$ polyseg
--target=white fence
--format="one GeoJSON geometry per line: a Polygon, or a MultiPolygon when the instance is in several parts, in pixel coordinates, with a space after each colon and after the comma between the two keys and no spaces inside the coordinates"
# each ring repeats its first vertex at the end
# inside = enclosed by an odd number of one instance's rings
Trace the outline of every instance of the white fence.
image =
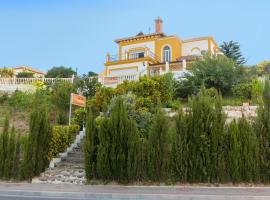
{"type": "Polygon", "coordinates": [[[70,78],[19,78],[13,77],[15,78],[0,78],[0,86],[3,85],[32,85],[37,82],[42,82],[50,84],[53,84],[58,81],[63,81],[73,83],[74,77],[70,78]]]}
{"type": "Polygon", "coordinates": [[[124,82],[125,80],[130,81],[135,81],[139,79],[139,74],[137,73],[133,74],[127,74],[115,76],[108,76],[99,78],[99,80],[102,84],[102,85],[110,87],[115,87],[119,84],[124,82]]]}

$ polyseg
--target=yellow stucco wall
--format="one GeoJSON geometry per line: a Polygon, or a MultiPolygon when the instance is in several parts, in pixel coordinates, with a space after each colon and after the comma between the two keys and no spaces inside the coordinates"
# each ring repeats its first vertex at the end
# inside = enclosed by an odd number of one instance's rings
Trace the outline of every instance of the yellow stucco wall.
{"type": "Polygon", "coordinates": [[[163,60],[163,56],[162,51],[163,53],[163,48],[167,45],[171,48],[172,54],[172,61],[175,61],[179,56],[180,58],[182,50],[181,47],[181,43],[180,39],[175,36],[171,36],[173,37],[161,38],[156,40],[155,43],[155,54],[160,57],[161,60],[163,60]]]}

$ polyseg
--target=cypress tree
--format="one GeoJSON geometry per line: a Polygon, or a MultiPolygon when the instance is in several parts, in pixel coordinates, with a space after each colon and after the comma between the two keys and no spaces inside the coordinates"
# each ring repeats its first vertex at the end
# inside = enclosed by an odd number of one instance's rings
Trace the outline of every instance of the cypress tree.
{"type": "Polygon", "coordinates": [[[96,130],[95,120],[91,111],[89,111],[86,118],[86,135],[84,143],[84,148],[85,164],[85,168],[86,178],[89,180],[95,178],[96,178],[96,167],[97,163],[98,139],[97,128],[96,130]]]}
{"type": "Polygon", "coordinates": [[[9,127],[9,118],[6,116],[5,118],[3,131],[1,135],[0,146],[0,178],[3,178],[5,175],[5,169],[6,161],[8,157],[8,151],[9,135],[8,131],[9,127]]]}
{"type": "Polygon", "coordinates": [[[175,118],[175,132],[173,136],[172,148],[171,163],[172,178],[177,181],[185,182],[187,181],[188,169],[188,135],[187,118],[183,113],[182,109],[180,110],[179,110],[178,114],[175,118]]]}
{"type": "Polygon", "coordinates": [[[270,88],[269,81],[270,80],[266,79],[263,94],[263,104],[260,104],[258,112],[258,116],[255,123],[255,128],[258,139],[259,145],[259,153],[260,173],[260,179],[263,181],[267,181],[267,183],[270,179],[270,127],[270,88]]]}
{"type": "Polygon", "coordinates": [[[190,112],[188,116],[189,126],[189,162],[188,160],[189,166],[189,181],[201,182],[210,181],[210,170],[212,159],[211,161],[210,148],[211,146],[209,136],[210,138],[213,119],[213,105],[211,105],[209,97],[207,97],[203,92],[200,96],[193,98],[190,102],[191,108],[190,112]]]}
{"type": "Polygon", "coordinates": [[[22,139],[20,135],[18,133],[15,139],[15,150],[13,159],[12,168],[12,177],[17,178],[19,178],[19,172],[21,165],[20,161],[21,151],[22,153],[21,148],[21,141],[22,139]]]}
{"type": "Polygon", "coordinates": [[[21,175],[23,179],[30,179],[34,176],[39,175],[47,167],[49,163],[48,156],[49,142],[51,138],[51,130],[48,112],[42,101],[42,93],[37,92],[35,98],[35,102],[33,106],[33,110],[30,116],[30,120],[29,129],[30,131],[26,147],[26,151],[24,157],[21,175]]]}
{"type": "Polygon", "coordinates": [[[112,139],[111,132],[109,125],[109,119],[105,117],[106,118],[102,119],[98,133],[99,143],[98,147],[97,160],[97,176],[103,180],[110,180],[112,179],[111,162],[111,155],[110,157],[111,151],[111,143],[112,139]]]}
{"type": "Polygon", "coordinates": [[[212,123],[210,127],[210,133],[209,137],[210,143],[210,164],[208,173],[209,173],[211,183],[212,182],[223,182],[225,181],[227,176],[226,163],[225,156],[226,158],[226,140],[224,126],[225,128],[225,115],[222,110],[222,99],[221,95],[216,92],[216,98],[214,101],[213,108],[213,112],[212,123]]]}
{"type": "Polygon", "coordinates": [[[111,115],[109,121],[109,125],[111,133],[111,152],[110,150],[111,167],[113,179],[122,182],[126,182],[136,173],[133,171],[131,171],[131,167],[135,169],[131,162],[134,161],[134,153],[131,148],[136,142],[132,141],[136,136],[137,132],[135,122],[129,119],[127,113],[126,109],[123,102],[123,100],[120,96],[116,101],[114,108],[112,110],[111,115]]]}
{"type": "Polygon", "coordinates": [[[258,161],[259,154],[258,141],[256,136],[252,128],[250,123],[244,118],[241,118],[238,123],[240,135],[239,136],[239,141],[241,144],[241,159],[240,166],[241,180],[247,182],[257,181],[259,177],[259,164],[258,166],[259,160],[258,161]]]}
{"type": "Polygon", "coordinates": [[[156,181],[162,181],[166,180],[167,176],[167,169],[169,162],[169,142],[168,144],[169,138],[169,129],[168,120],[164,113],[160,110],[159,109],[155,115],[154,115],[152,124],[150,129],[149,142],[149,176],[151,180],[156,181]]]}
{"type": "Polygon", "coordinates": [[[148,138],[142,137],[138,139],[138,143],[137,152],[138,152],[136,156],[137,164],[137,177],[136,175],[137,180],[144,181],[142,180],[147,180],[148,176],[148,172],[149,164],[148,155],[149,147],[148,149],[149,143],[148,138]]]}
{"type": "MultiPolygon", "coordinates": [[[[128,137],[127,143],[128,145],[128,150],[127,167],[128,181],[136,180],[140,179],[140,175],[141,171],[140,172],[141,167],[139,167],[139,164],[141,164],[140,160],[141,160],[140,156],[138,155],[140,152],[140,139],[138,135],[137,129],[135,121],[131,120],[130,119],[127,125],[128,137]]],[[[143,156],[143,154],[140,155],[143,156]]]]}
{"type": "Polygon", "coordinates": [[[16,141],[15,130],[13,126],[11,133],[9,135],[8,139],[7,152],[7,156],[5,162],[4,171],[4,175],[5,179],[9,179],[12,178],[13,172],[12,174],[14,156],[15,156],[16,141]]]}
{"type": "Polygon", "coordinates": [[[230,149],[228,153],[229,153],[229,165],[231,180],[234,182],[239,182],[241,179],[241,169],[240,165],[241,159],[241,143],[239,142],[240,134],[239,126],[235,120],[233,120],[230,124],[228,128],[229,134],[229,149],[230,149]]]}

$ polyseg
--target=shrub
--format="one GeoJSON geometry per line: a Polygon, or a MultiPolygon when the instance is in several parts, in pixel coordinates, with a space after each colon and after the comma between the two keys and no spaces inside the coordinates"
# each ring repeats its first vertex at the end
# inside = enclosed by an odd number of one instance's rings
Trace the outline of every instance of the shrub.
{"type": "Polygon", "coordinates": [[[262,102],[263,86],[262,81],[261,83],[258,79],[254,79],[252,82],[252,95],[251,93],[252,102],[256,104],[260,104],[262,102]]]}
{"type": "Polygon", "coordinates": [[[34,78],[34,74],[32,72],[24,71],[23,72],[19,72],[16,76],[18,78],[34,78]]]}
{"type": "Polygon", "coordinates": [[[8,100],[8,104],[12,107],[16,109],[21,109],[21,110],[30,108],[32,106],[33,100],[33,95],[29,93],[19,91],[15,91],[10,97],[8,100]]]}
{"type": "Polygon", "coordinates": [[[52,129],[52,134],[51,139],[49,145],[48,160],[50,160],[55,157],[57,157],[58,153],[64,152],[71,144],[75,139],[77,134],[79,133],[80,127],[77,125],[65,126],[57,125],[59,126],[54,126],[52,129]]]}
{"type": "Polygon", "coordinates": [[[5,104],[3,103],[7,102],[8,98],[9,98],[7,93],[0,93],[0,104],[5,104]]]}
{"type": "Polygon", "coordinates": [[[68,121],[68,112],[70,104],[70,96],[73,91],[74,93],[74,88],[72,84],[68,82],[58,82],[52,87],[51,101],[57,114],[57,123],[61,125],[66,125],[68,121]]]}
{"type": "Polygon", "coordinates": [[[72,119],[71,118],[72,124],[77,124],[82,128],[84,123],[86,119],[86,112],[85,108],[76,108],[78,109],[74,109],[76,110],[74,111],[72,119]]]}
{"type": "Polygon", "coordinates": [[[232,88],[233,94],[236,98],[240,98],[243,102],[243,100],[251,100],[252,94],[252,83],[240,83],[236,85],[232,88]]]}

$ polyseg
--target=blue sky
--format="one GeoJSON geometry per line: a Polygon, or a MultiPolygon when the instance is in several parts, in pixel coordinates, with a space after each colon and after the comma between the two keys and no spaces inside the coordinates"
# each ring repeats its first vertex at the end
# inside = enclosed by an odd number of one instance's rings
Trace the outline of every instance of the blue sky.
{"type": "Polygon", "coordinates": [[[175,0],[138,0],[134,1],[122,0],[0,0],[0,66],[10,66],[27,65],[46,70],[54,66],[63,65],[77,69],[80,74],[92,71],[98,72],[102,71],[107,52],[117,54],[117,47],[113,40],[120,37],[132,36],[141,31],[146,33],[154,31],[154,20],[158,15],[163,19],[164,23],[163,29],[166,34],[175,34],[184,39],[203,36],[214,36],[215,40],[220,44],[224,41],[234,40],[240,43],[243,54],[247,59],[247,63],[252,65],[264,60],[270,60],[270,1],[266,0],[175,0]]]}

